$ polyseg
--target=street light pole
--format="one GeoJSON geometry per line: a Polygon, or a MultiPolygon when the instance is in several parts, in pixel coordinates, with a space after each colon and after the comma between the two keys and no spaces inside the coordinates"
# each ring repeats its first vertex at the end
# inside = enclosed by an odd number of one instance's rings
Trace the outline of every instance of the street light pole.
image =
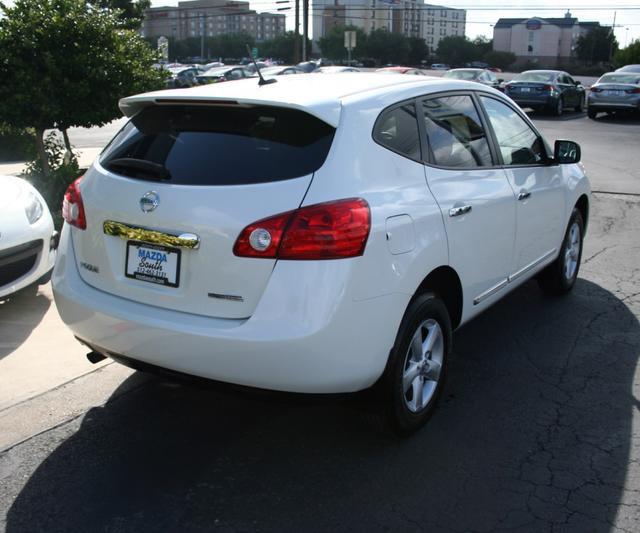
{"type": "Polygon", "coordinates": [[[294,42],[294,63],[297,64],[300,60],[300,35],[299,31],[300,21],[300,0],[295,0],[295,19],[294,42]]]}
{"type": "Polygon", "coordinates": [[[201,43],[201,46],[200,57],[202,61],[204,58],[204,37],[205,21],[204,17],[201,17],[200,22],[201,43]]]}
{"type": "Polygon", "coordinates": [[[309,7],[309,0],[303,0],[303,32],[302,55],[302,60],[307,62],[308,58],[307,44],[308,36],[308,29],[309,7]]]}

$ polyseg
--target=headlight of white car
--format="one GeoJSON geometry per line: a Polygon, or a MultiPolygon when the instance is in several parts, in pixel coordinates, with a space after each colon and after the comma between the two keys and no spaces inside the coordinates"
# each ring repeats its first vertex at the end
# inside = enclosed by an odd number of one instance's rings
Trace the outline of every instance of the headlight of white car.
{"type": "Polygon", "coordinates": [[[43,207],[42,203],[38,197],[32,192],[28,192],[24,199],[24,205],[25,213],[30,224],[34,224],[42,217],[43,211],[43,207]]]}

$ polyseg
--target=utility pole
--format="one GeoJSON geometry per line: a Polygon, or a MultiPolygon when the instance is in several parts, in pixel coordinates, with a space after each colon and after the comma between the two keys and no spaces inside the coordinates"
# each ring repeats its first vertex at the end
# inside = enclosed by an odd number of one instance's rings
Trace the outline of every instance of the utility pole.
{"type": "Polygon", "coordinates": [[[295,0],[295,19],[294,42],[294,64],[300,63],[300,35],[299,31],[300,21],[300,0],[295,0]]]}
{"type": "Polygon", "coordinates": [[[307,62],[308,58],[307,44],[308,36],[308,30],[309,8],[309,0],[303,0],[303,32],[302,55],[302,60],[307,62]]]}
{"type": "Polygon", "coordinates": [[[205,34],[204,36],[205,24],[205,20],[204,16],[201,16],[200,23],[201,42],[201,46],[200,57],[202,61],[204,58],[204,40],[205,34]]]}
{"type": "Polygon", "coordinates": [[[615,11],[614,10],[613,24],[611,30],[611,39],[609,53],[609,62],[611,62],[613,54],[613,45],[615,38],[616,17],[617,12],[615,11]]]}

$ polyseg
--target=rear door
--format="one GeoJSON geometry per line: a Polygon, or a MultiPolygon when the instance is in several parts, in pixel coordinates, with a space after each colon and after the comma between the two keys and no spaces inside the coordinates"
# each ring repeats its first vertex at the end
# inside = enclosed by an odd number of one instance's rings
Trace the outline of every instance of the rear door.
{"type": "Polygon", "coordinates": [[[558,85],[561,89],[563,99],[565,107],[570,106],[574,106],[578,104],[578,96],[576,87],[572,79],[565,73],[563,73],[558,76],[558,85]]]}
{"type": "Polygon", "coordinates": [[[513,254],[516,226],[515,201],[513,191],[503,171],[495,165],[483,122],[471,94],[450,93],[426,98],[421,103],[421,114],[429,159],[425,171],[428,184],[440,207],[447,232],[450,264],[460,276],[464,290],[464,318],[468,318],[495,300],[506,285],[513,254]]]}
{"type": "Polygon", "coordinates": [[[517,199],[517,229],[514,261],[510,274],[510,280],[514,280],[553,258],[557,253],[564,231],[565,209],[565,189],[561,169],[557,164],[551,166],[543,139],[515,108],[496,98],[482,94],[479,98],[485,111],[497,145],[500,151],[499,156],[517,199]]]}
{"type": "Polygon", "coordinates": [[[332,143],[334,128],[305,112],[274,107],[219,105],[153,105],[137,114],[114,139],[82,182],[81,189],[87,220],[87,230],[73,230],[73,243],[80,274],[87,283],[108,293],[154,306],[202,315],[226,318],[250,317],[274,268],[274,260],[242,258],[233,255],[234,241],[245,226],[258,220],[299,207],[316,169],[322,165],[332,143]]]}

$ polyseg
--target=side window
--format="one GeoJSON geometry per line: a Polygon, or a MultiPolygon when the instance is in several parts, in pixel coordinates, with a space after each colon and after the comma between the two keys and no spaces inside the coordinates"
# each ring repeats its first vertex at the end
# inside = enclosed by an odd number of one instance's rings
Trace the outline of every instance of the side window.
{"type": "Polygon", "coordinates": [[[472,168],[492,165],[492,160],[486,135],[471,96],[466,95],[432,98],[423,101],[423,113],[428,141],[436,165],[449,167],[472,168]]]}
{"type": "Polygon", "coordinates": [[[374,127],[373,137],[376,142],[387,148],[413,159],[419,160],[421,157],[420,140],[416,115],[415,106],[412,102],[384,112],[378,119],[374,127]]]}
{"type": "Polygon", "coordinates": [[[545,162],[547,157],[546,151],[541,137],[525,122],[521,116],[508,106],[492,98],[481,96],[481,100],[485,108],[497,140],[504,164],[509,165],[520,165],[541,164],[545,162]]]}

